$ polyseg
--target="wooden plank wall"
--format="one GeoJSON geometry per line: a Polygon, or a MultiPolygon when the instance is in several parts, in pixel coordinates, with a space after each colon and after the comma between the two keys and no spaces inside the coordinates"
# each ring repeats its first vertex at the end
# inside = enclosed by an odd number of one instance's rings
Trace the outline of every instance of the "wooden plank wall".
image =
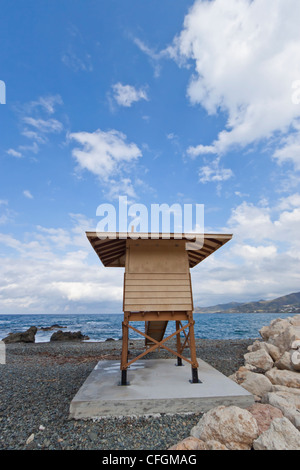
{"type": "Polygon", "coordinates": [[[132,312],[159,311],[180,311],[193,310],[192,294],[188,258],[188,254],[185,248],[185,242],[180,241],[168,240],[153,241],[153,243],[145,243],[128,240],[124,282],[124,303],[123,307],[124,311],[132,312]]]}

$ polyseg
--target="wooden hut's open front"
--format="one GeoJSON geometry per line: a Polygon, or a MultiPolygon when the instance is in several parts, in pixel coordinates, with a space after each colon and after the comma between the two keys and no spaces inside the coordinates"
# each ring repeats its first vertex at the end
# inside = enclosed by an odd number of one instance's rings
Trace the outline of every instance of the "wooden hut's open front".
{"type": "Polygon", "coordinates": [[[194,241],[177,234],[134,234],[118,233],[114,234],[106,233],[87,232],[86,236],[105,267],[125,267],[124,280],[123,303],[124,318],[122,328],[121,385],[127,385],[127,370],[130,365],[147,354],[158,348],[163,348],[177,356],[177,365],[180,366],[184,360],[191,365],[192,374],[191,383],[199,383],[194,330],[192,286],[191,282],[190,269],[198,264],[221,247],[232,238],[232,234],[209,234],[195,235],[194,241]],[[128,361],[128,342],[130,329],[140,334],[145,340],[145,350],[138,356],[128,361]],[[165,338],[166,327],[169,321],[175,321],[175,331],[165,338]],[[131,324],[137,321],[145,322],[145,331],[140,331],[131,324]],[[176,336],[176,350],[167,347],[167,341],[176,336]],[[188,358],[184,354],[188,348],[190,353],[188,358]]]}

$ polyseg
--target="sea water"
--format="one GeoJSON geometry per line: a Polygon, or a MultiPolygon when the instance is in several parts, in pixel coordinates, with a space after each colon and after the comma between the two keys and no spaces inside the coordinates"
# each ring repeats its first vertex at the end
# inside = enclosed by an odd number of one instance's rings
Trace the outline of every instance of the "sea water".
{"type": "MultiPolygon", "coordinates": [[[[49,314],[39,314],[25,315],[0,315],[0,341],[10,333],[25,331],[31,326],[35,326],[39,328],[51,326],[55,324],[65,327],[62,331],[80,331],[89,337],[89,341],[104,341],[109,338],[117,340],[122,338],[122,314],[63,314],[59,315],[49,314]]],[[[285,318],[294,314],[290,313],[284,314],[274,313],[217,313],[213,314],[194,314],[195,326],[195,337],[206,339],[239,339],[256,338],[260,337],[259,333],[259,329],[269,324],[273,319],[280,318],[285,318]]],[[[55,330],[51,331],[43,331],[39,329],[36,335],[36,342],[47,342],[55,330]]],[[[171,335],[175,330],[175,322],[171,321],[167,327],[166,333],[171,335]]],[[[130,329],[130,339],[143,339],[143,337],[130,329]]],[[[136,322],[132,325],[144,332],[144,322],[136,322]]]]}

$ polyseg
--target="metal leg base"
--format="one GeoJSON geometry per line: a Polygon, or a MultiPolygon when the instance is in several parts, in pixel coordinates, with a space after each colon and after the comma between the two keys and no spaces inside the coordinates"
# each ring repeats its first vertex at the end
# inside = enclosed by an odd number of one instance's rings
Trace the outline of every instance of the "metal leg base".
{"type": "Polygon", "coordinates": [[[120,381],[119,385],[124,386],[129,385],[129,382],[127,382],[127,370],[122,370],[121,373],[121,383],[120,381]]]}
{"type": "Polygon", "coordinates": [[[190,383],[194,384],[197,383],[203,383],[199,380],[198,375],[198,369],[196,368],[192,368],[192,380],[190,380],[190,383]]]}

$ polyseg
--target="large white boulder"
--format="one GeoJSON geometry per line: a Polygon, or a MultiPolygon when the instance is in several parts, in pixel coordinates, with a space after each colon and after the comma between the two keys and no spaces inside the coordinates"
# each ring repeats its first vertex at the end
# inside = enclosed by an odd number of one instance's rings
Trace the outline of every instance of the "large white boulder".
{"type": "Polygon", "coordinates": [[[300,326],[300,314],[295,315],[294,317],[290,318],[290,323],[295,326],[300,326]]]}
{"type": "Polygon", "coordinates": [[[270,343],[278,347],[282,352],[289,351],[292,347],[293,343],[297,340],[300,340],[300,326],[294,326],[290,324],[284,330],[277,335],[272,336],[269,340],[270,343]]]}
{"type": "Polygon", "coordinates": [[[255,418],[257,422],[259,430],[259,434],[269,429],[271,423],[274,419],[283,417],[283,414],[281,410],[267,403],[261,404],[263,403],[254,403],[251,407],[247,408],[255,418]]]}
{"type": "Polygon", "coordinates": [[[300,373],[295,371],[284,370],[280,370],[275,367],[272,368],[272,369],[266,372],[265,376],[275,385],[283,385],[288,387],[299,388],[300,388],[300,373]]]}
{"type": "Polygon", "coordinates": [[[288,391],[278,391],[276,392],[270,392],[266,394],[263,398],[263,402],[271,405],[281,410],[281,411],[286,418],[290,420],[295,427],[300,430],[300,394],[292,393],[288,391]]]}
{"type": "Polygon", "coordinates": [[[204,414],[197,425],[191,430],[191,435],[206,442],[211,440],[216,441],[224,445],[230,450],[251,450],[253,441],[258,437],[259,433],[257,422],[251,413],[244,409],[234,406],[220,406],[210,410],[204,414]]]}
{"type": "Polygon", "coordinates": [[[244,356],[245,361],[246,365],[249,364],[265,372],[269,370],[273,367],[274,363],[273,359],[265,349],[259,349],[259,350],[247,353],[244,356]]]}
{"type": "Polygon", "coordinates": [[[266,326],[263,326],[259,331],[260,334],[264,341],[269,342],[271,338],[278,335],[284,331],[287,327],[291,326],[291,323],[286,319],[281,319],[279,318],[272,321],[271,321],[270,325],[266,326]]]}
{"type": "Polygon", "coordinates": [[[175,451],[182,450],[189,450],[187,451],[196,450],[208,450],[207,445],[205,442],[191,436],[190,436],[172,446],[167,450],[177,450],[175,451]]]}
{"type": "Polygon", "coordinates": [[[252,345],[248,346],[247,350],[250,352],[254,352],[259,350],[264,348],[274,361],[275,361],[279,360],[282,354],[282,352],[274,345],[270,343],[263,341],[256,340],[252,345]]]}
{"type": "Polygon", "coordinates": [[[231,379],[240,385],[255,396],[257,397],[261,397],[267,393],[271,391],[273,386],[271,382],[265,375],[253,372],[242,366],[234,375],[230,376],[231,379]]]}
{"type": "Polygon", "coordinates": [[[274,364],[276,368],[283,370],[293,370],[293,366],[291,360],[291,356],[290,352],[286,351],[285,351],[279,359],[274,364]]]}
{"type": "Polygon", "coordinates": [[[272,421],[269,429],[261,434],[253,443],[253,448],[256,450],[300,450],[300,433],[295,427],[288,419],[284,417],[285,418],[277,418],[272,421]]]}

